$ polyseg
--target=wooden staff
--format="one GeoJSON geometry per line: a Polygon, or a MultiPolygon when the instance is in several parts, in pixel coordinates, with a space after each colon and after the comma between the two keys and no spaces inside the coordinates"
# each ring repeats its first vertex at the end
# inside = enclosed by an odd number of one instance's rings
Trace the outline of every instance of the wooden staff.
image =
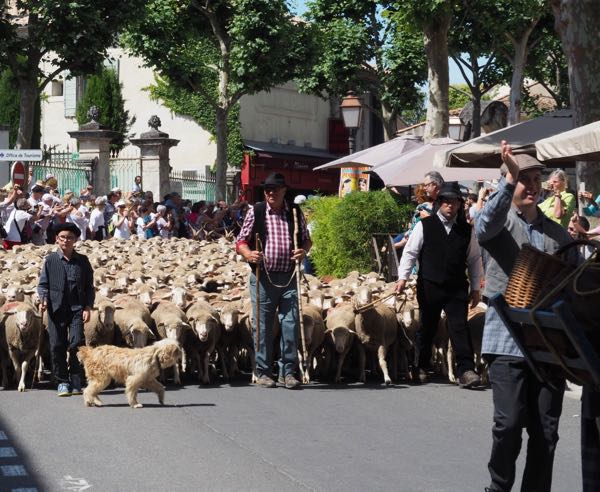
{"type": "MultiPolygon", "coordinates": [[[[255,352],[257,353],[259,352],[260,332],[260,270],[261,272],[260,263],[260,257],[256,264],[256,270],[255,274],[256,280],[256,299],[255,306],[256,315],[255,317],[256,329],[255,352]]],[[[259,235],[260,234],[256,233],[255,238],[255,244],[256,250],[260,252],[260,242],[259,235]]]]}
{"type": "MultiPolygon", "coordinates": [[[[300,260],[296,259],[296,276],[297,294],[298,308],[300,332],[303,360],[303,366],[305,371],[308,370],[307,364],[308,362],[308,357],[305,338],[301,294],[301,275],[300,260]]],[[[298,240],[299,226],[297,213],[297,209],[293,207],[294,227],[294,248],[295,250],[299,249],[298,240]]]]}

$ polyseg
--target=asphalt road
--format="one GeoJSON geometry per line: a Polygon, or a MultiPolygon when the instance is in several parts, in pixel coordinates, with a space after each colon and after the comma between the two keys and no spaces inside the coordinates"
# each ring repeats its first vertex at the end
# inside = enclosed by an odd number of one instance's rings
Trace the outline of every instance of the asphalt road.
{"type": "MultiPolygon", "coordinates": [[[[241,382],[236,386],[199,387],[191,384],[179,389],[169,385],[166,397],[167,406],[160,407],[154,394],[142,393],[139,399],[146,406],[138,411],[128,408],[121,388],[103,393],[104,408],[85,408],[81,397],[57,398],[49,385],[23,394],[12,391],[0,392],[0,490],[97,491],[364,491],[392,490],[405,492],[480,491],[488,484],[487,462],[491,443],[491,391],[467,391],[447,384],[434,383],[418,387],[399,385],[387,388],[376,384],[339,386],[315,384],[298,391],[252,387],[241,382]]],[[[581,490],[579,446],[579,399],[573,393],[565,398],[554,471],[554,491],[581,490]]],[[[519,483],[523,465],[521,459],[518,471],[519,483]]]]}

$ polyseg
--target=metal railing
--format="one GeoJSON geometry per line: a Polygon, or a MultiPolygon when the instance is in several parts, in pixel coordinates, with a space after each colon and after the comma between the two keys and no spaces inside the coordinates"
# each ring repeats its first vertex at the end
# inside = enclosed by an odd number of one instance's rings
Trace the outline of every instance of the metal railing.
{"type": "Polygon", "coordinates": [[[181,195],[183,199],[195,202],[202,200],[211,201],[215,201],[215,182],[216,184],[215,174],[211,172],[207,169],[204,173],[195,170],[185,171],[171,171],[169,175],[171,191],[176,191],[181,195]]]}
{"type": "Polygon", "coordinates": [[[118,153],[112,153],[109,161],[110,173],[110,188],[119,188],[124,192],[132,191],[135,177],[142,174],[142,163],[139,148],[128,146],[123,149],[118,153]]]}
{"type": "Polygon", "coordinates": [[[93,169],[96,164],[96,160],[81,160],[67,147],[65,151],[61,151],[44,146],[43,160],[39,162],[33,162],[29,164],[33,169],[33,179],[35,182],[40,181],[46,181],[46,176],[50,174],[56,179],[59,192],[63,195],[66,190],[70,190],[74,192],[75,196],[89,184],[93,184],[93,169]]]}

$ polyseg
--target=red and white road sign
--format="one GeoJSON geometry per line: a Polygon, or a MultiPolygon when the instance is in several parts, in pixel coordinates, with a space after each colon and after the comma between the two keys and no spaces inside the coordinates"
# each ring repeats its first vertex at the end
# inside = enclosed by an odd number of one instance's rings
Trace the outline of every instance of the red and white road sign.
{"type": "Polygon", "coordinates": [[[11,174],[13,185],[17,185],[24,186],[25,184],[25,166],[21,161],[17,161],[13,164],[11,174]]]}

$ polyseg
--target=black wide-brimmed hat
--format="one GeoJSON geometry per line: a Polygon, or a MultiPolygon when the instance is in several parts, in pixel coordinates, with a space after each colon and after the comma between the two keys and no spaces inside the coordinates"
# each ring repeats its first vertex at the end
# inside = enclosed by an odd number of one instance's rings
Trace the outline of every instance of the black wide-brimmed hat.
{"type": "Polygon", "coordinates": [[[457,199],[463,199],[462,193],[459,184],[456,182],[445,182],[440,189],[438,196],[438,199],[444,198],[457,199]]]}
{"type": "Polygon", "coordinates": [[[76,236],[79,237],[81,234],[81,230],[75,224],[67,222],[63,223],[53,227],[53,231],[58,235],[61,231],[67,231],[72,233],[76,236]]]}
{"type": "Polygon", "coordinates": [[[261,184],[262,187],[288,187],[285,181],[285,177],[281,173],[277,173],[273,172],[261,184]]]}

